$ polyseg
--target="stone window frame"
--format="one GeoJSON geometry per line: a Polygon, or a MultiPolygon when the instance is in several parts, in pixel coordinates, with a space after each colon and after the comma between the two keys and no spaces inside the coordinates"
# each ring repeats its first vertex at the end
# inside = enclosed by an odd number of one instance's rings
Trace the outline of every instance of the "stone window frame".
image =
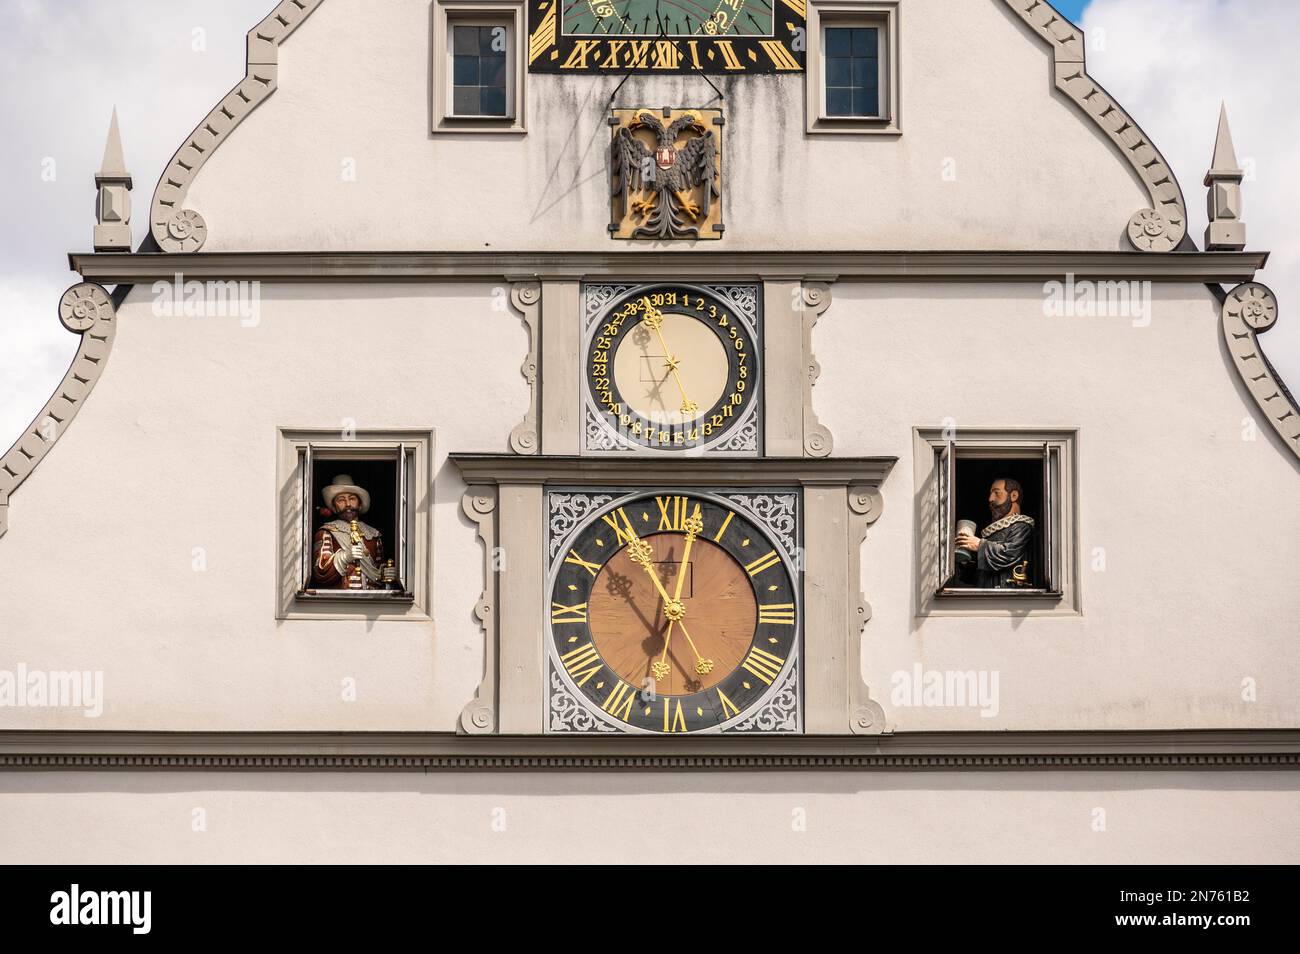
{"type": "Polygon", "coordinates": [[[807,6],[807,42],[805,72],[806,110],[806,132],[814,134],[901,135],[900,102],[900,5],[898,0],[810,0],[807,6]],[[881,115],[874,117],[828,116],[824,112],[826,63],[823,53],[823,31],[825,26],[856,26],[873,27],[880,30],[880,59],[881,63],[880,92],[881,115]]]}
{"type": "Polygon", "coordinates": [[[432,459],[435,435],[433,430],[409,429],[365,429],[346,436],[336,429],[278,428],[277,480],[279,525],[277,619],[339,619],[430,620],[433,543],[432,536],[432,459]],[[392,548],[395,561],[407,560],[407,592],[402,594],[339,591],[335,593],[303,593],[302,588],[310,555],[306,515],[319,504],[307,497],[312,492],[307,464],[318,460],[396,459],[405,453],[405,483],[407,494],[405,555],[400,541],[392,548]]]}
{"type": "Polygon", "coordinates": [[[523,0],[435,0],[431,5],[432,23],[430,53],[430,134],[460,133],[526,134],[526,85],[527,81],[525,12],[523,0]],[[507,60],[507,117],[467,117],[455,115],[452,108],[451,51],[452,33],[450,26],[457,25],[506,25],[510,31],[510,48],[507,60]]]}
{"type": "Polygon", "coordinates": [[[967,616],[1082,615],[1079,574],[1078,452],[1079,430],[1075,428],[974,427],[917,427],[914,431],[916,593],[916,616],[967,616]],[[948,578],[954,517],[946,502],[952,499],[950,487],[958,453],[991,458],[1001,456],[1028,458],[1043,454],[1050,510],[1043,527],[1051,560],[1047,572],[1052,584],[1048,591],[985,590],[981,591],[943,590],[940,585],[948,578]]]}

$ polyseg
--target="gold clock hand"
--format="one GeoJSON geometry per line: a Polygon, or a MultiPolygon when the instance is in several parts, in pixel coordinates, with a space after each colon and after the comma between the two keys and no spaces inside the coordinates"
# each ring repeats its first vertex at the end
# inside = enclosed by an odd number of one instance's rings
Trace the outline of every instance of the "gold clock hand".
{"type": "Polygon", "coordinates": [[[682,395],[682,404],[680,409],[682,413],[690,413],[698,410],[698,405],[688,398],[678,370],[679,359],[672,355],[664,337],[661,328],[663,319],[662,312],[652,306],[647,295],[643,300],[646,312],[646,316],[643,322],[651,327],[655,332],[664,350],[666,359],[666,366],[672,373],[682,395]]]}
{"type": "Polygon", "coordinates": [[[647,572],[664,602],[666,614],[672,619],[674,612],[674,606],[684,612],[679,601],[675,600],[668,595],[660,580],[653,566],[653,549],[650,544],[639,538],[631,525],[629,520],[624,514],[624,522],[631,541],[627,546],[629,557],[634,563],[643,567],[647,572]]]}
{"type": "Polygon", "coordinates": [[[690,556],[693,543],[697,535],[703,531],[703,525],[701,505],[697,504],[693,514],[682,523],[685,531],[685,548],[682,562],[675,587],[674,600],[679,601],[690,562],[690,556]]]}
{"type": "MultiPolygon", "coordinates": [[[[694,512],[684,523],[686,545],[675,588],[673,604],[683,607],[680,611],[684,614],[685,608],[680,599],[690,561],[690,554],[695,538],[703,529],[701,505],[697,504],[694,512]]],[[[660,660],[651,666],[657,680],[665,679],[671,670],[666,661],[673,627],[677,622],[681,622],[682,630],[696,657],[696,671],[703,676],[712,670],[714,663],[710,660],[702,657],[686,629],[684,621],[670,617],[669,624],[665,634],[664,648],[660,660]]]]}
{"type": "Polygon", "coordinates": [[[681,629],[697,659],[696,666],[696,672],[701,675],[709,674],[714,667],[713,660],[702,657],[699,651],[685,626],[684,622],[681,622],[681,629]]]}

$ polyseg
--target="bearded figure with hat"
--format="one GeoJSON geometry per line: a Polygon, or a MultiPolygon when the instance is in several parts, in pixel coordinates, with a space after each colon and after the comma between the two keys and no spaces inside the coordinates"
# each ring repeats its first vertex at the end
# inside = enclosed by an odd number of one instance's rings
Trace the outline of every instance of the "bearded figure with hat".
{"type": "Polygon", "coordinates": [[[384,565],[384,549],[381,532],[358,519],[370,509],[371,500],[368,491],[356,484],[349,474],[337,475],[321,492],[326,505],[335,517],[320,527],[314,538],[313,580],[318,588],[361,590],[386,590],[396,579],[396,568],[384,565]]]}

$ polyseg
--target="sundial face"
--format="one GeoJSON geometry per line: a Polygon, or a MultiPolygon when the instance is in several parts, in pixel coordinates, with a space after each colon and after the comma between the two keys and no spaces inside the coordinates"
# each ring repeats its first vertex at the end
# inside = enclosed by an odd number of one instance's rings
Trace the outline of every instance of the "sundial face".
{"type": "Polygon", "coordinates": [[[585,73],[669,72],[742,73],[798,72],[803,70],[807,0],[529,0],[529,32],[528,65],[530,72],[585,73]]]}
{"type": "Polygon", "coordinates": [[[633,36],[658,37],[661,25],[665,34],[672,37],[704,36],[771,37],[773,24],[773,7],[767,0],[580,0],[572,1],[562,11],[562,33],[567,36],[596,36],[600,37],[633,36]]]}

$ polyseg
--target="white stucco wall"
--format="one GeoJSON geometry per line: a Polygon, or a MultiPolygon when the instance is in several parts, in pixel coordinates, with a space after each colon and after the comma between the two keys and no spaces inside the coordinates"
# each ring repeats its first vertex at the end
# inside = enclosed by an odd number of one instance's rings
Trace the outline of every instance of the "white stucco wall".
{"type": "Polygon", "coordinates": [[[835,436],[835,455],[886,454],[901,458],[884,487],[885,509],[863,548],[864,588],[875,614],[865,629],[867,682],[901,730],[1295,726],[1300,719],[1300,664],[1294,651],[1300,605],[1290,554],[1300,519],[1300,470],[1243,393],[1221,348],[1217,302],[1203,286],[1155,286],[1151,325],[1137,328],[1131,318],[1044,317],[1041,285],[840,285],[834,288],[834,303],[814,329],[814,349],[824,371],[813,392],[815,408],[835,436]],[[1078,427],[1079,581],[1082,616],[1060,618],[915,617],[913,426],[943,426],[948,417],[959,427],[1078,427]],[[892,674],[920,662],[925,669],[998,671],[1001,709],[995,719],[973,709],[890,708],[892,674]],[[1257,701],[1243,701],[1243,679],[1255,680],[1257,701]],[[1104,572],[1092,567],[1103,549],[1104,572]]]}
{"type": "MultiPolygon", "coordinates": [[[[429,135],[430,0],[328,0],[288,38],[279,51],[279,89],[241,124],[198,173],[185,204],[203,214],[209,230],[205,251],[288,249],[388,249],[628,250],[630,243],[609,240],[607,103],[620,77],[529,75],[527,135],[429,135]]],[[[1077,107],[1052,87],[1049,49],[1001,0],[906,0],[901,6],[901,137],[805,135],[804,75],[713,77],[725,94],[724,194],[725,238],[704,245],[727,249],[841,249],[1128,248],[1124,232],[1131,214],[1152,204],[1128,163],[1077,107]]],[[[621,89],[616,106],[713,106],[714,91],[699,77],[632,77],[621,89]]]]}
{"type": "Polygon", "coordinates": [[[565,773],[157,773],[0,773],[0,817],[5,818],[1,863],[542,863],[608,863],[611,843],[644,863],[718,865],[764,863],[1294,863],[1300,853],[1295,817],[1300,803],[1295,772],[1154,772],[1132,774],[1073,772],[565,773]]]}
{"type": "MultiPolygon", "coordinates": [[[[519,369],[528,341],[519,317],[493,308],[493,285],[264,285],[260,322],[154,317],[148,288],[137,289],[120,312],[118,340],[106,372],[79,417],[12,501],[9,533],[0,542],[0,668],[104,670],[106,709],[95,721],[67,709],[0,709],[0,726],[32,728],[185,729],[452,730],[482,673],[483,641],[471,611],[483,584],[476,530],[459,512],[462,482],[444,458],[449,451],[501,451],[529,401],[519,369]],[[341,428],[346,417],[358,427],[408,427],[435,430],[433,621],[277,620],[277,427],[341,428]],[[343,679],[356,680],[357,701],[343,702],[343,679]],[[205,549],[206,571],[192,569],[194,547],[205,549]],[[359,368],[363,384],[343,384],[359,368]]],[[[835,436],[835,454],[898,456],[884,489],[885,510],[863,547],[863,588],[875,612],[864,633],[867,682],[899,731],[1294,726],[1300,719],[1300,671],[1293,648],[1300,602],[1288,557],[1300,518],[1297,467],[1260,423],[1255,441],[1242,438],[1256,417],[1220,351],[1215,301],[1202,286],[1157,286],[1149,327],[1125,318],[1045,318],[1040,285],[839,284],[812,338],[823,372],[813,392],[816,411],[835,436]],[[951,416],[960,428],[1008,425],[1078,428],[1079,616],[916,618],[914,427],[940,425],[951,416]],[[984,718],[978,708],[899,708],[889,702],[890,677],[919,663],[926,669],[997,671],[998,715],[984,718]],[[1092,569],[1095,547],[1105,549],[1105,572],[1092,569]],[[1247,678],[1256,682],[1256,702],[1241,698],[1247,678]]]]}
{"type": "Polygon", "coordinates": [[[9,531],[0,543],[0,576],[8,576],[0,600],[0,669],[103,670],[106,709],[95,721],[74,710],[0,708],[0,727],[204,729],[341,728],[449,730],[482,675],[483,639],[472,608],[482,585],[482,548],[460,510],[460,480],[444,461],[448,450],[506,451],[509,432],[528,409],[528,389],[520,371],[528,336],[517,314],[494,309],[493,286],[438,286],[393,286],[264,286],[258,326],[242,327],[238,318],[154,317],[149,287],[138,287],[119,312],[119,333],[107,370],[75,423],[14,498],[9,531]],[[347,418],[358,428],[435,428],[433,621],[276,621],[278,559],[277,427],[343,429],[347,418]],[[356,702],[342,701],[343,679],[356,680],[356,702]],[[192,569],[195,547],[205,550],[206,571],[192,569]]]}

